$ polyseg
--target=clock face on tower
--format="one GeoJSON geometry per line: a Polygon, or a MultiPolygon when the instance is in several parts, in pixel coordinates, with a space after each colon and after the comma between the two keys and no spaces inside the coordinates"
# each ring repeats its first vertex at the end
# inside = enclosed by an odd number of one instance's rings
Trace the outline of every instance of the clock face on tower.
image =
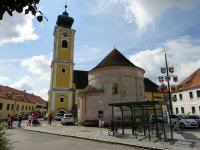
{"type": "Polygon", "coordinates": [[[62,34],[62,38],[63,36],[64,38],[68,37],[68,33],[66,32],[62,32],[61,36],[62,34]]]}

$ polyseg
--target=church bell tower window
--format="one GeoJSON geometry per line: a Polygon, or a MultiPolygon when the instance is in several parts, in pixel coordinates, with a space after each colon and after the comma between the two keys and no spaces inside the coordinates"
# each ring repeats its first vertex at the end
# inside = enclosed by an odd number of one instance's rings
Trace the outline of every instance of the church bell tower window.
{"type": "Polygon", "coordinates": [[[64,67],[62,67],[61,70],[62,73],[65,73],[66,72],[66,68],[64,67]]]}
{"type": "Polygon", "coordinates": [[[60,96],[60,102],[63,103],[65,99],[65,97],[64,96],[60,96]]]}
{"type": "Polygon", "coordinates": [[[62,40],[62,47],[64,48],[68,48],[68,41],[66,40],[62,40]]]}

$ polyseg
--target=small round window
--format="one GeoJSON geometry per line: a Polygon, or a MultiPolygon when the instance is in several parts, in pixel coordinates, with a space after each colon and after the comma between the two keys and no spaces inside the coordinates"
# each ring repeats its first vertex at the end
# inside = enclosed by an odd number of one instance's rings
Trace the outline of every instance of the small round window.
{"type": "Polygon", "coordinates": [[[64,102],[65,99],[64,96],[60,96],[60,102],[64,102]]]}

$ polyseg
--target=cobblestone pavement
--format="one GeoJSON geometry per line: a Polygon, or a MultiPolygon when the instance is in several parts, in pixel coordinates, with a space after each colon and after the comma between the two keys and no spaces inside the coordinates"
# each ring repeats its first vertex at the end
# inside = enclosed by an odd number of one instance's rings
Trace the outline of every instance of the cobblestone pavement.
{"type": "MultiPolygon", "coordinates": [[[[30,130],[34,131],[47,133],[52,134],[67,136],[82,138],[87,139],[100,141],[130,145],[137,146],[146,147],[154,149],[167,149],[186,150],[190,149],[195,150],[200,150],[200,137],[197,136],[200,135],[200,130],[196,129],[198,132],[192,132],[192,128],[191,131],[188,129],[181,135],[182,134],[174,134],[175,139],[179,139],[178,140],[174,140],[172,141],[166,142],[156,139],[151,139],[151,141],[150,142],[148,138],[144,138],[144,136],[138,136],[138,140],[137,138],[136,140],[134,136],[129,134],[125,134],[123,137],[119,136],[118,137],[108,136],[108,129],[104,128],[93,127],[75,126],[70,125],[64,126],[59,123],[61,122],[53,122],[52,125],[48,125],[46,121],[41,121],[41,126],[34,127],[28,126],[26,125],[27,121],[22,123],[22,128],[26,130],[30,130]]],[[[127,133],[127,131],[124,132],[127,133]]]]}

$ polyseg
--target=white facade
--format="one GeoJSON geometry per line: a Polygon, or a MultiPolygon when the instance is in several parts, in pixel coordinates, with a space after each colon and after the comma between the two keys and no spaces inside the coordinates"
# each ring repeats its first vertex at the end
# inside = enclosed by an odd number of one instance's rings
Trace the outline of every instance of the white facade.
{"type": "Polygon", "coordinates": [[[193,89],[189,89],[174,93],[172,95],[173,98],[176,97],[176,102],[173,101],[172,103],[173,105],[173,110],[174,114],[185,114],[185,115],[189,114],[200,115],[200,87],[193,89]]]}

